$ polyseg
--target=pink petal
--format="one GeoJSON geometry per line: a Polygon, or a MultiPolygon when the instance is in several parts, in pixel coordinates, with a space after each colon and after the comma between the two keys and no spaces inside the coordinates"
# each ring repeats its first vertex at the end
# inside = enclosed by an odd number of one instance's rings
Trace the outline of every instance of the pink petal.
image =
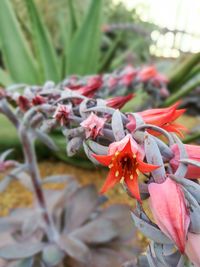
{"type": "Polygon", "coordinates": [[[181,253],[184,253],[186,240],[186,236],[190,220],[186,206],[185,201],[184,195],[182,191],[180,186],[170,179],[168,178],[161,184],[151,183],[149,186],[150,200],[149,198],[150,203],[149,203],[155,220],[159,227],[167,236],[173,240],[179,249],[181,253]]]}

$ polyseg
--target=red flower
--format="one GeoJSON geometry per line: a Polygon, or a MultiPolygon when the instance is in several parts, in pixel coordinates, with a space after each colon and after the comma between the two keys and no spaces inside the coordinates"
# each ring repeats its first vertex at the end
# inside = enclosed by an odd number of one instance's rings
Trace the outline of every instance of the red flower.
{"type": "Polygon", "coordinates": [[[17,100],[17,103],[21,111],[26,112],[32,105],[28,98],[24,96],[19,96],[17,100]]]}
{"type": "Polygon", "coordinates": [[[67,123],[69,119],[69,115],[71,114],[72,110],[72,109],[71,105],[64,105],[58,104],[58,106],[53,116],[53,118],[54,118],[58,121],[59,121],[62,126],[66,124],[67,123]]]}
{"type": "MultiPolygon", "coordinates": [[[[150,124],[161,127],[162,128],[169,132],[174,132],[180,135],[180,136],[184,136],[183,135],[181,131],[182,130],[186,131],[187,130],[183,125],[175,123],[174,121],[182,115],[185,111],[185,109],[181,109],[177,110],[177,108],[180,103],[181,102],[178,102],[173,105],[167,108],[153,109],[148,110],[144,111],[138,113],[146,124],[150,124]]],[[[133,115],[129,114],[128,116],[129,122],[126,126],[129,131],[134,131],[136,127],[136,124],[135,119],[133,115]]],[[[148,131],[150,132],[154,135],[158,135],[159,134],[154,131],[148,131]]]]}
{"type": "Polygon", "coordinates": [[[133,81],[137,74],[137,70],[135,69],[131,66],[127,66],[124,70],[123,72],[123,76],[121,78],[121,83],[126,86],[129,86],[133,81]]]}
{"type": "Polygon", "coordinates": [[[181,253],[184,253],[186,241],[186,236],[190,222],[189,213],[186,206],[185,198],[180,186],[173,181],[168,177],[162,184],[152,183],[148,186],[150,196],[149,200],[151,209],[155,220],[159,227],[169,238],[173,240],[179,249],[181,253]]]}
{"type": "Polygon", "coordinates": [[[116,183],[124,181],[132,194],[138,201],[141,201],[138,183],[138,178],[139,172],[145,173],[150,172],[154,170],[159,167],[154,165],[148,164],[142,161],[144,157],[143,151],[139,148],[137,144],[130,134],[127,134],[121,141],[110,144],[109,148],[108,155],[99,155],[93,154],[94,158],[102,164],[109,167],[110,170],[106,180],[101,190],[101,193],[104,193],[115,185],[116,183]]]}
{"type": "Polygon", "coordinates": [[[130,94],[126,96],[118,96],[111,98],[107,99],[106,101],[106,105],[113,108],[117,109],[121,109],[124,105],[134,97],[134,94],[130,94]]]}
{"type": "Polygon", "coordinates": [[[80,125],[85,129],[86,137],[87,138],[92,137],[90,138],[95,138],[102,133],[101,132],[101,131],[106,121],[106,119],[105,118],[101,118],[97,116],[92,112],[87,119],[83,121],[80,125]]]}
{"type": "Polygon", "coordinates": [[[146,67],[145,67],[138,73],[137,78],[143,82],[145,82],[151,79],[152,79],[156,82],[160,82],[167,83],[168,81],[168,79],[163,75],[159,73],[155,67],[156,66],[148,66],[146,67]]]}
{"type": "MultiPolygon", "coordinates": [[[[184,145],[185,148],[189,159],[194,160],[200,162],[200,146],[194,145],[184,145]]],[[[174,154],[174,156],[170,161],[171,166],[174,172],[178,167],[180,158],[180,154],[179,149],[177,144],[174,144],[171,148],[174,154]]],[[[188,168],[185,178],[195,179],[200,178],[200,168],[196,166],[190,165],[188,165],[188,168]]]]}
{"type": "Polygon", "coordinates": [[[103,81],[102,82],[102,77],[100,76],[93,76],[95,77],[91,77],[87,82],[87,85],[81,87],[77,90],[75,91],[78,92],[80,94],[84,95],[84,96],[92,98],[94,96],[95,92],[101,88],[103,81]]]}
{"type": "Polygon", "coordinates": [[[39,95],[37,95],[32,99],[32,103],[35,107],[35,105],[40,105],[45,103],[46,102],[45,98],[39,95]]]}

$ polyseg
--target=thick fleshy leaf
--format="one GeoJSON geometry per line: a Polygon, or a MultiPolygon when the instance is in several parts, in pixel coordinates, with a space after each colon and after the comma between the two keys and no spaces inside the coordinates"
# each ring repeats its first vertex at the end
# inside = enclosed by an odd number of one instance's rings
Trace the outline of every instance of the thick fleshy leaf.
{"type": "Polygon", "coordinates": [[[161,182],[165,180],[165,170],[163,160],[159,149],[157,143],[153,137],[149,134],[146,134],[145,139],[145,143],[144,141],[145,147],[145,153],[147,161],[150,164],[161,166],[155,170],[154,170],[151,172],[153,177],[156,182],[161,182]]]}
{"type": "Polygon", "coordinates": [[[63,183],[70,182],[73,178],[73,176],[67,175],[52,175],[54,176],[50,176],[44,177],[46,178],[41,181],[42,184],[51,183],[63,183]]]}
{"type": "Polygon", "coordinates": [[[166,261],[164,257],[163,249],[163,245],[159,243],[151,242],[151,248],[154,253],[156,258],[159,262],[163,264],[163,266],[169,267],[169,266],[166,261]]]}
{"type": "Polygon", "coordinates": [[[77,260],[82,262],[86,262],[89,255],[89,250],[87,246],[79,240],[76,239],[72,237],[66,236],[64,234],[60,236],[60,238],[57,243],[60,248],[61,249],[71,257],[77,260]]]}
{"type": "Polygon", "coordinates": [[[5,151],[1,154],[0,155],[0,162],[4,161],[13,151],[13,149],[9,149],[5,151]]]}
{"type": "Polygon", "coordinates": [[[161,140],[156,137],[153,136],[153,137],[157,144],[161,154],[164,158],[168,160],[172,158],[173,157],[173,153],[169,147],[161,140]]]}
{"type": "Polygon", "coordinates": [[[150,267],[161,267],[154,257],[153,256],[150,246],[148,250],[147,251],[147,255],[146,253],[148,261],[150,267]]]}
{"type": "Polygon", "coordinates": [[[7,176],[3,178],[0,182],[0,193],[4,192],[6,190],[10,183],[12,179],[11,177],[7,176]]]}
{"type": "MultiPolygon", "coordinates": [[[[177,147],[179,151],[180,158],[188,159],[188,155],[185,147],[179,138],[175,135],[173,135],[174,138],[177,144],[177,147]]],[[[186,174],[188,169],[186,164],[180,162],[177,169],[176,168],[175,176],[177,177],[184,178],[186,174]]]]}
{"type": "Polygon", "coordinates": [[[64,257],[64,252],[60,250],[58,246],[55,244],[50,244],[45,247],[42,254],[42,258],[45,264],[47,264],[47,266],[56,266],[61,262],[64,257]]]}
{"type": "Polygon", "coordinates": [[[112,240],[117,237],[118,233],[114,223],[110,220],[102,218],[97,218],[97,219],[90,222],[79,228],[71,233],[70,236],[72,236],[78,239],[87,244],[97,244],[95,245],[106,243],[112,240]]]}
{"type": "Polygon", "coordinates": [[[13,265],[14,266],[8,266],[11,267],[32,267],[33,265],[34,260],[31,256],[31,258],[21,260],[13,265]]]}
{"type": "Polygon", "coordinates": [[[67,155],[71,157],[72,156],[76,154],[81,147],[83,143],[83,139],[80,137],[75,137],[71,139],[67,144],[67,149],[66,147],[67,153],[67,155]]]}
{"type": "Polygon", "coordinates": [[[147,237],[156,242],[166,244],[171,244],[172,242],[169,238],[160,231],[156,226],[145,221],[138,217],[135,213],[131,213],[132,217],[137,228],[147,237]]]}
{"type": "Polygon", "coordinates": [[[41,242],[37,242],[33,243],[27,242],[28,243],[16,244],[18,243],[9,245],[0,248],[0,257],[4,259],[11,260],[26,258],[30,257],[38,253],[43,250],[46,245],[46,244],[41,242]]]}
{"type": "Polygon", "coordinates": [[[131,239],[134,235],[136,231],[136,227],[133,225],[130,212],[130,207],[127,205],[121,204],[114,204],[116,205],[112,205],[102,211],[101,217],[108,219],[113,221],[118,232],[118,238],[122,239],[123,240],[131,239]]]}
{"type": "Polygon", "coordinates": [[[200,206],[194,197],[184,188],[184,192],[185,196],[188,201],[190,210],[190,221],[189,231],[193,233],[200,234],[200,223],[199,225],[200,217],[200,206]]]}
{"type": "Polygon", "coordinates": [[[108,153],[108,147],[106,146],[101,145],[91,140],[89,140],[88,144],[90,148],[91,148],[93,152],[99,155],[104,155],[108,153]]]}
{"type": "Polygon", "coordinates": [[[121,114],[122,113],[118,110],[117,110],[113,113],[112,118],[112,128],[114,136],[117,142],[118,141],[119,141],[125,137],[124,127],[123,124],[121,114]]]}
{"type": "Polygon", "coordinates": [[[86,155],[91,161],[92,162],[96,165],[99,165],[99,162],[95,159],[93,151],[92,151],[86,143],[87,142],[83,142],[83,147],[86,155]]]}
{"type": "Polygon", "coordinates": [[[50,149],[56,151],[58,151],[58,147],[57,146],[54,142],[52,138],[51,138],[45,133],[38,129],[34,130],[34,132],[37,138],[50,149]]]}
{"type": "Polygon", "coordinates": [[[77,190],[68,201],[66,208],[65,227],[67,233],[70,232],[83,224],[88,218],[93,211],[94,211],[98,204],[98,195],[97,191],[93,185],[89,185],[82,187],[77,190]]]}

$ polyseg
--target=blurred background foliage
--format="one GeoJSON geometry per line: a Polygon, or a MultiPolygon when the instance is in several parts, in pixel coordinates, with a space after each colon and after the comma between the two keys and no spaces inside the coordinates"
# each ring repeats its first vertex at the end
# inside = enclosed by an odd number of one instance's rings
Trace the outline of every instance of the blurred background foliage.
{"type": "Polygon", "coordinates": [[[151,23],[142,22],[134,10],[128,11],[124,4],[113,5],[112,1],[106,0],[99,0],[93,1],[85,0],[81,1],[77,0],[60,0],[56,1],[50,0],[11,0],[13,1],[2,0],[0,3],[0,45],[1,49],[0,74],[0,84],[5,85],[15,82],[26,82],[32,84],[38,84],[50,79],[57,82],[64,78],[67,74],[83,74],[81,75],[103,72],[107,72],[126,63],[137,63],[148,61],[150,56],[149,51],[150,38],[149,38],[152,27],[151,23]],[[136,25],[141,24],[145,26],[145,32],[138,30],[132,31],[120,29],[116,30],[109,30],[109,26],[105,26],[116,22],[121,22],[132,23],[136,25]]]}

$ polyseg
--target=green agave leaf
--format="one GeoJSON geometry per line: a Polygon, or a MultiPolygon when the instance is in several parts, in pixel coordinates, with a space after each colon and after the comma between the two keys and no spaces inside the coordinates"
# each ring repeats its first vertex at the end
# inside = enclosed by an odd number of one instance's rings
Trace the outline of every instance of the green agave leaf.
{"type": "Polygon", "coordinates": [[[76,33],[74,37],[70,46],[70,51],[68,56],[67,69],[68,74],[74,74],[74,73],[82,75],[94,73],[97,71],[98,65],[101,37],[101,22],[102,4],[102,0],[91,0],[91,4],[85,17],[82,24],[76,33]]]}
{"type": "Polygon", "coordinates": [[[110,64],[112,59],[113,58],[118,47],[122,39],[122,35],[120,32],[115,39],[110,46],[110,47],[104,56],[100,65],[98,69],[98,72],[102,72],[109,67],[110,64]]]}
{"type": "Polygon", "coordinates": [[[22,32],[19,24],[16,17],[12,6],[11,1],[5,0],[0,0],[0,40],[1,48],[6,67],[12,77],[13,81],[18,82],[23,82],[32,84],[37,83],[37,70],[36,65],[34,61],[33,56],[31,53],[26,40],[22,32]]]}
{"type": "Polygon", "coordinates": [[[13,83],[13,82],[10,76],[6,71],[1,68],[0,69],[0,85],[5,86],[7,86],[13,83]]]}
{"type": "Polygon", "coordinates": [[[41,74],[43,82],[49,79],[58,82],[60,77],[59,77],[57,65],[57,60],[55,50],[52,44],[48,30],[43,22],[42,18],[38,11],[36,6],[33,0],[25,0],[25,4],[26,4],[31,23],[33,39],[34,46],[37,58],[38,58],[40,65],[41,74]]]}

